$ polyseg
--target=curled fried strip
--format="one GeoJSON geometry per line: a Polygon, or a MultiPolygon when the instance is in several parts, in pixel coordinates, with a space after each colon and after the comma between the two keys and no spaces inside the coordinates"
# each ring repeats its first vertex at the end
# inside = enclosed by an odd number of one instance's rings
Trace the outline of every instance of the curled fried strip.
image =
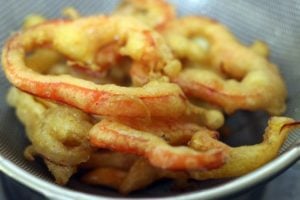
{"type": "Polygon", "coordinates": [[[62,165],[71,166],[75,166],[87,160],[92,152],[87,138],[89,130],[92,126],[91,120],[89,116],[77,109],[63,106],[57,106],[46,108],[42,103],[38,102],[35,98],[28,94],[20,91],[13,87],[8,94],[7,98],[10,105],[16,107],[18,118],[24,123],[28,137],[32,143],[35,152],[52,162],[62,165]]]}
{"type": "Polygon", "coordinates": [[[222,149],[212,149],[204,152],[196,151],[190,148],[181,146],[179,147],[173,147],[169,145],[162,139],[150,133],[136,130],[114,121],[104,119],[93,127],[90,131],[89,135],[91,144],[99,148],[104,148],[127,153],[132,153],[147,158],[152,165],[162,169],[181,170],[187,170],[198,169],[200,170],[218,168],[224,164],[226,157],[226,150],[222,149]]]}
{"type": "Polygon", "coordinates": [[[151,44],[147,50],[147,56],[143,56],[143,50],[136,54],[137,47],[142,48],[149,44],[143,38],[146,31],[149,38],[149,33],[143,28],[138,29],[139,26],[133,27],[137,22],[129,18],[130,23],[124,23],[124,19],[120,20],[116,17],[109,18],[101,16],[71,21],[63,21],[51,22],[34,27],[16,35],[8,41],[3,51],[2,58],[4,69],[8,78],[16,87],[40,97],[47,98],[69,104],[90,113],[104,115],[139,117],[151,116],[162,117],[178,117],[184,115],[189,115],[195,110],[187,106],[188,102],[180,88],[176,84],[157,82],[151,83],[139,88],[133,88],[121,87],[114,85],[98,85],[91,82],[82,80],[66,75],[55,76],[38,74],[27,67],[23,60],[27,51],[31,50],[37,46],[47,43],[61,53],[75,60],[88,64],[93,65],[93,52],[99,47],[93,44],[102,44],[106,41],[110,42],[117,35],[112,31],[117,31],[119,35],[120,43],[127,41],[125,45],[120,50],[122,54],[130,56],[134,59],[142,63],[147,63],[150,68],[160,68],[166,66],[173,66],[176,61],[172,58],[171,54],[166,53],[168,48],[162,44],[156,48],[160,40],[158,35],[151,34],[152,39],[156,41],[154,47],[151,44]],[[75,32],[82,32],[84,29],[83,34],[72,34],[75,32]],[[104,32],[106,25],[109,33],[104,32]],[[65,36],[69,36],[70,40],[65,40],[65,36]],[[135,38],[142,38],[142,43],[135,38]],[[65,46],[73,46],[72,50],[65,46]],[[126,31],[133,28],[132,32],[126,31]],[[154,59],[149,55],[154,54],[154,59]],[[111,27],[117,27],[119,31],[111,27]],[[76,46],[81,46],[78,50],[76,46]],[[161,55],[161,59],[156,58],[161,55]],[[127,24],[131,24],[128,28],[127,24]],[[140,30],[135,32],[136,29],[140,30]],[[129,33],[128,35],[123,32],[129,33]]]}
{"type": "Polygon", "coordinates": [[[32,144],[25,149],[24,156],[29,160],[33,161],[35,156],[42,156],[43,159],[49,170],[55,178],[56,183],[61,184],[66,184],[71,176],[77,171],[77,165],[82,162],[86,161],[89,157],[91,150],[90,146],[87,140],[87,134],[91,125],[88,121],[87,116],[74,108],[68,108],[57,105],[47,104],[45,100],[39,100],[28,94],[20,91],[15,88],[11,88],[7,96],[7,100],[10,105],[16,108],[16,112],[18,117],[25,126],[27,135],[32,144]]]}
{"type": "Polygon", "coordinates": [[[240,176],[264,164],[275,157],[287,134],[287,129],[294,124],[293,120],[286,118],[272,118],[264,136],[264,140],[261,144],[233,148],[217,140],[219,133],[194,124],[195,120],[200,124],[215,130],[224,124],[224,118],[221,111],[196,107],[189,102],[184,93],[202,99],[221,107],[228,113],[241,109],[253,110],[262,109],[272,114],[281,114],[285,108],[286,89],[276,67],[267,61],[268,49],[264,43],[258,41],[248,48],[241,46],[226,28],[212,20],[194,17],[175,19],[175,9],[163,0],[125,0],[112,17],[100,16],[79,19],[79,13],[71,8],[65,9],[65,15],[72,20],[60,20],[43,23],[45,19],[38,16],[30,17],[24,24],[24,31],[16,34],[5,45],[2,57],[3,66],[8,79],[18,88],[35,96],[12,89],[8,96],[9,103],[16,108],[17,114],[26,127],[27,134],[32,143],[24,152],[25,157],[33,161],[35,156],[42,156],[45,163],[59,184],[65,184],[76,171],[78,167],[90,171],[81,178],[85,183],[112,187],[124,194],[143,188],[162,178],[170,178],[176,180],[184,180],[190,177],[199,180],[240,176]],[[124,81],[128,71],[129,63],[133,65],[130,70],[133,85],[138,87],[121,87],[114,85],[98,85],[110,81],[127,85],[124,81]],[[59,65],[66,60],[66,73],[74,76],[62,75],[59,65]],[[104,77],[115,69],[121,73],[112,78],[104,77]],[[93,154],[90,143],[96,147],[113,150],[109,151],[102,149],[93,154]],[[52,103],[55,101],[70,105],[82,110],[52,103]],[[181,73],[181,63],[176,59],[181,59],[185,68],[181,73]],[[157,33],[153,29],[163,34],[168,43],[157,33]],[[91,129],[93,122],[102,120],[91,129]],[[87,113],[95,114],[93,120],[87,113]],[[138,18],[140,22],[128,16],[138,18]],[[121,64],[125,60],[127,66],[121,64]],[[173,54],[168,46],[172,47],[173,54]],[[89,131],[89,143],[87,136],[89,131]]]}
{"type": "Polygon", "coordinates": [[[50,108],[46,110],[38,126],[32,134],[32,142],[37,152],[49,160],[60,165],[75,166],[83,162],[87,161],[91,153],[91,149],[87,138],[89,129],[93,126],[88,116],[77,109],[59,106],[60,107],[56,107],[50,108]]]}
{"type": "MultiPolygon", "coordinates": [[[[185,39],[190,42],[196,37],[203,39],[209,44],[205,46],[202,58],[181,50],[171,42],[169,44],[175,53],[182,57],[189,59],[200,58],[200,60],[193,60],[196,62],[203,62],[220,72],[226,75],[229,79],[224,79],[211,71],[185,68],[173,81],[180,85],[184,91],[188,95],[200,98],[211,103],[218,105],[223,108],[226,112],[231,113],[238,109],[255,110],[265,110],[271,114],[278,115],[284,112],[285,108],[285,101],[287,93],[285,85],[276,66],[270,62],[263,56],[264,52],[260,55],[249,48],[245,47],[239,43],[226,27],[210,19],[202,17],[185,17],[169,23],[165,30],[169,33],[164,36],[167,38],[171,35],[176,35],[190,37],[185,39]]],[[[191,47],[187,49],[193,50],[191,47]]],[[[204,49],[199,47],[198,49],[204,49]]]]}
{"type": "MultiPolygon", "coordinates": [[[[190,174],[193,179],[201,180],[212,179],[227,178],[241,176],[254,170],[260,167],[268,162],[274,158],[278,154],[279,150],[286,138],[290,130],[293,126],[288,126],[289,124],[293,124],[294,120],[286,117],[273,117],[268,121],[268,126],[265,131],[262,143],[254,145],[237,147],[228,147],[229,151],[229,156],[227,162],[222,166],[220,168],[208,171],[191,171],[190,174]]],[[[193,138],[196,140],[190,144],[191,147],[197,149],[202,149],[205,144],[201,142],[197,142],[197,138],[193,138]]],[[[216,141],[215,145],[220,145],[219,142],[216,141]]]]}

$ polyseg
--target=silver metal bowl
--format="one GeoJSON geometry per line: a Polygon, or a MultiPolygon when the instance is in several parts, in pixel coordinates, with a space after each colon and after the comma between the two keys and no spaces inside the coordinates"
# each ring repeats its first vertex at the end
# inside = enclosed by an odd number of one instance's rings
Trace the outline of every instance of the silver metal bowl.
{"type": "MultiPolygon", "coordinates": [[[[256,39],[264,40],[270,47],[271,51],[270,59],[279,66],[288,86],[289,97],[287,102],[288,108],[285,115],[300,120],[300,87],[299,83],[300,73],[300,1],[294,0],[285,1],[275,0],[246,1],[216,0],[171,0],[170,2],[177,6],[180,15],[206,15],[216,19],[228,26],[243,43],[249,44],[256,39]]],[[[63,187],[54,184],[51,176],[41,162],[27,162],[23,156],[23,151],[28,142],[25,136],[23,127],[16,118],[13,110],[6,105],[5,98],[9,85],[1,70],[0,77],[0,170],[17,181],[51,199],[85,199],[124,198],[112,190],[102,187],[93,187],[82,184],[74,177],[67,186],[63,187]]],[[[280,156],[266,165],[244,176],[235,179],[199,182],[191,181],[185,190],[176,190],[171,182],[165,181],[157,183],[147,189],[136,192],[125,198],[131,198],[135,197],[144,198],[199,199],[212,199],[224,197],[247,189],[272,178],[286,169],[300,158],[300,130],[294,129],[281,149],[280,156]]],[[[117,0],[106,1],[102,0],[95,1],[91,0],[54,0],[50,1],[44,0],[29,0],[25,1],[13,0],[8,1],[0,0],[0,45],[2,46],[11,33],[19,29],[25,16],[31,13],[38,13],[50,18],[58,17],[62,8],[70,5],[80,10],[83,15],[87,15],[103,13],[108,13],[118,4],[117,0]]],[[[239,112],[227,119],[227,125],[236,133],[225,141],[234,146],[245,144],[253,144],[260,141],[268,116],[261,112],[239,112]]]]}

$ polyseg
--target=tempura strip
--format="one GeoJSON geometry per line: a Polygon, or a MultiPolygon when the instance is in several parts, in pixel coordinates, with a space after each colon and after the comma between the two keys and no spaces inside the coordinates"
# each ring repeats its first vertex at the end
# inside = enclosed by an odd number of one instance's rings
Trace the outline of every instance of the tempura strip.
{"type": "MultiPolygon", "coordinates": [[[[263,142],[259,144],[246,146],[236,147],[229,147],[229,156],[227,162],[222,166],[220,168],[208,171],[191,171],[190,174],[192,178],[199,180],[213,179],[226,178],[241,176],[254,170],[260,167],[268,162],[277,156],[279,150],[286,138],[292,127],[293,127],[297,124],[293,124],[295,120],[285,117],[272,117],[269,121],[263,137],[263,142]],[[291,126],[288,125],[291,124],[291,126]]],[[[202,149],[201,144],[194,143],[190,146],[196,149],[202,149]]]]}
{"type": "MultiPolygon", "coordinates": [[[[203,64],[225,75],[226,79],[211,71],[185,68],[173,81],[182,87],[185,93],[190,96],[197,97],[201,99],[217,105],[224,109],[227,113],[231,113],[239,109],[249,110],[253,111],[258,110],[264,110],[274,115],[278,115],[283,113],[286,107],[285,102],[287,94],[286,87],[277,67],[267,60],[266,56],[260,56],[268,53],[264,48],[262,43],[259,48],[260,53],[256,53],[253,49],[243,46],[225,26],[212,19],[204,17],[188,16],[173,21],[168,24],[162,32],[171,48],[180,58],[186,59],[203,64]],[[189,52],[193,49],[191,45],[197,46],[197,42],[193,42],[194,38],[204,40],[207,44],[205,48],[204,59],[189,52]],[[186,47],[186,52],[180,49],[185,45],[177,45],[176,40],[167,40],[173,35],[183,37],[191,44],[186,47]],[[198,58],[201,58],[199,62],[198,58]]],[[[202,53],[203,48],[198,45],[198,50],[194,51],[202,53]]]]}
{"type": "Polygon", "coordinates": [[[148,159],[152,165],[162,169],[179,170],[189,170],[196,169],[201,170],[218,168],[225,163],[227,154],[226,149],[213,148],[208,151],[203,152],[194,150],[185,146],[175,147],[170,146],[162,139],[150,133],[136,130],[122,124],[110,120],[104,119],[93,127],[90,131],[90,141],[92,145],[99,148],[103,148],[126,153],[130,153],[142,156],[148,159]]]}
{"type": "MultiPolygon", "coordinates": [[[[122,87],[114,85],[98,85],[88,81],[83,80],[66,75],[55,76],[51,75],[43,75],[35,72],[28,68],[24,62],[24,58],[27,52],[32,50],[40,45],[47,44],[66,56],[81,62],[94,66],[92,53],[98,48],[94,43],[99,43],[99,48],[106,41],[114,40],[114,34],[123,34],[122,37],[127,37],[127,43],[120,50],[122,54],[130,56],[151,68],[159,68],[175,66],[177,62],[172,57],[166,45],[161,44],[159,36],[149,31],[133,19],[128,18],[129,26],[124,23],[125,18],[111,17],[99,16],[70,21],[65,20],[50,22],[36,26],[12,37],[7,43],[3,51],[2,58],[4,69],[9,80],[17,87],[32,94],[37,96],[54,100],[71,105],[90,113],[108,116],[151,117],[168,117],[177,118],[181,116],[197,115],[204,116],[205,120],[206,111],[199,112],[189,106],[188,101],[179,87],[175,84],[158,81],[154,81],[142,87],[122,87]],[[148,44],[151,51],[147,48],[147,56],[143,56],[140,52],[136,54],[137,42],[143,47],[148,44]],[[147,40],[140,42],[136,38],[144,37],[144,34],[151,36],[155,43],[151,42],[147,40]],[[109,32],[108,36],[101,31],[98,27],[107,27],[109,32]],[[65,46],[81,46],[76,49],[70,50],[65,46]],[[138,30],[126,35],[128,29],[138,30]],[[81,32],[82,28],[85,32],[78,34],[73,35],[74,32],[81,32]],[[87,35],[90,33],[97,34],[100,30],[101,35],[87,35]],[[119,30],[113,30],[118,26],[119,30]],[[70,40],[64,40],[66,36],[70,40]],[[154,59],[150,58],[153,53],[154,59]],[[126,29],[126,33],[122,31],[126,29]]],[[[222,125],[223,120],[221,120],[218,126],[222,125]]]]}

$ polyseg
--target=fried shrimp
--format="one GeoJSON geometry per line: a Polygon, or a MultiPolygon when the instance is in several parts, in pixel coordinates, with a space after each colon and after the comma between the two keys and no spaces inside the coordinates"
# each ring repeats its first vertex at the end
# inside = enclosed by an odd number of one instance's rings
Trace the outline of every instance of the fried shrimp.
{"type": "MultiPolygon", "coordinates": [[[[141,87],[122,87],[110,84],[104,85],[98,85],[91,82],[65,75],[56,76],[52,75],[43,75],[35,72],[28,68],[22,59],[25,53],[26,42],[30,46],[35,42],[30,40],[37,40],[42,43],[47,41],[40,41],[47,38],[48,25],[52,27],[52,23],[39,26],[24,33],[16,36],[9,41],[3,53],[3,64],[9,80],[21,89],[37,96],[62,102],[76,107],[86,112],[96,114],[107,116],[149,117],[166,117],[177,118],[183,116],[199,116],[204,119],[208,120],[209,128],[212,114],[215,118],[212,126],[219,128],[223,123],[223,117],[221,113],[211,112],[201,108],[197,109],[189,103],[181,89],[175,84],[158,81],[153,81],[141,87]],[[42,39],[34,36],[41,34],[42,39]],[[38,32],[41,26],[41,33],[38,32]],[[17,57],[20,59],[15,59],[17,57]]],[[[107,21],[105,17],[92,18],[92,21],[97,19],[107,21]]],[[[51,41],[57,46],[61,43],[51,41]]],[[[63,31],[68,28],[62,25],[63,31]]],[[[125,46],[130,46],[134,44],[128,44],[125,46]]],[[[71,53],[77,54],[75,50],[71,53]]],[[[62,46],[57,49],[66,47],[62,46]]]]}
{"type": "MultiPolygon", "coordinates": [[[[278,154],[279,150],[286,138],[291,128],[295,125],[293,120],[289,118],[285,117],[273,117],[268,121],[268,126],[265,131],[262,142],[258,144],[248,146],[234,147],[229,147],[229,156],[227,162],[222,166],[220,168],[209,171],[196,171],[190,172],[192,179],[200,180],[226,178],[241,176],[254,170],[262,166],[274,158],[278,154]]],[[[189,145],[195,149],[202,149],[203,145],[207,145],[206,142],[197,142],[197,138],[194,138],[194,141],[189,145]]],[[[214,145],[220,146],[220,142],[214,141],[214,145]]]]}
{"type": "Polygon", "coordinates": [[[91,144],[96,147],[103,148],[126,153],[132,153],[147,158],[152,165],[162,169],[179,170],[185,170],[198,169],[200,170],[217,168],[224,164],[226,157],[226,149],[213,148],[204,152],[196,151],[190,148],[182,146],[178,147],[173,147],[167,144],[167,142],[155,135],[145,132],[133,129],[120,123],[104,119],[93,127],[90,131],[89,135],[91,144]]]}
{"type": "Polygon", "coordinates": [[[44,157],[53,162],[62,165],[76,166],[77,165],[88,160],[91,153],[91,148],[89,144],[87,135],[89,130],[92,126],[88,115],[76,109],[67,107],[60,107],[62,106],[48,109],[45,112],[43,118],[38,127],[32,134],[32,142],[34,145],[36,151],[44,157]],[[63,121],[60,119],[64,119],[63,121]]]}
{"type": "Polygon", "coordinates": [[[24,126],[30,143],[24,151],[25,159],[32,161],[38,157],[42,159],[58,184],[65,185],[73,174],[85,184],[108,187],[126,195],[131,192],[144,188],[161,179],[171,179],[177,183],[186,184],[189,179],[200,180],[237,177],[249,173],[274,159],[291,129],[300,123],[286,117],[271,117],[261,143],[247,146],[231,147],[220,140],[218,131],[228,130],[223,125],[229,114],[239,110],[257,111],[261,110],[273,115],[280,115],[285,111],[286,88],[277,66],[268,61],[270,52],[266,43],[256,39],[251,45],[243,46],[226,27],[210,18],[192,16],[176,18],[176,9],[165,0],[123,0],[112,14],[84,17],[74,7],[68,7],[63,10],[62,19],[49,20],[39,15],[31,15],[26,18],[20,31],[13,34],[4,45],[2,53],[2,67],[7,78],[14,86],[8,92],[7,101],[10,106],[14,107],[18,118],[24,126]]]}
{"type": "Polygon", "coordinates": [[[8,101],[11,105],[16,107],[18,118],[24,123],[28,137],[33,144],[34,150],[37,154],[41,155],[48,160],[57,164],[69,166],[75,166],[88,160],[91,153],[91,149],[88,140],[88,133],[92,125],[90,117],[86,114],[76,109],[64,106],[57,106],[49,108],[45,108],[42,103],[40,103],[30,95],[13,88],[10,91],[8,95],[8,101]]]}
{"type": "Polygon", "coordinates": [[[171,20],[175,19],[176,15],[175,8],[171,5],[167,3],[163,0],[124,0],[115,11],[114,13],[118,15],[134,16],[136,18],[151,27],[158,29],[164,26],[164,24],[171,20]]]}
{"type": "Polygon", "coordinates": [[[231,113],[239,109],[250,110],[264,110],[274,115],[278,115],[284,112],[285,108],[285,101],[287,93],[285,85],[276,66],[268,61],[265,57],[246,47],[242,46],[228,30],[227,28],[213,20],[202,17],[186,17],[176,20],[168,24],[165,35],[168,41],[169,35],[175,35],[172,37],[182,37],[189,42],[187,44],[189,51],[180,50],[185,47],[169,40],[169,44],[172,49],[179,58],[186,58],[195,62],[202,62],[224,74],[227,78],[225,79],[208,70],[184,69],[173,81],[182,87],[182,88],[187,95],[194,96],[219,106],[224,109],[227,113],[231,113]],[[195,48],[191,48],[189,44],[197,37],[207,42],[201,47],[197,47],[197,43],[194,43],[195,48]]]}
{"type": "MultiPolygon", "coordinates": [[[[62,21],[51,22],[38,26],[16,35],[7,43],[3,53],[2,59],[5,71],[10,81],[18,87],[23,90],[38,96],[66,103],[81,109],[89,113],[104,115],[139,117],[145,116],[170,117],[175,117],[190,114],[191,109],[187,106],[187,101],[183,93],[177,85],[169,83],[152,83],[139,88],[133,88],[121,87],[113,85],[97,85],[91,82],[82,80],[65,75],[58,76],[48,75],[41,75],[29,69],[25,64],[23,59],[26,52],[31,50],[36,46],[48,43],[52,44],[53,48],[62,53],[75,60],[86,63],[91,63],[93,59],[93,51],[96,51],[99,45],[117,38],[122,43],[125,39],[122,37],[127,37],[126,43],[120,50],[122,54],[130,56],[135,59],[154,68],[159,67],[178,65],[177,61],[172,58],[171,54],[165,53],[169,50],[163,43],[157,48],[152,49],[153,45],[151,45],[143,51],[148,40],[144,38],[145,34],[149,37],[150,32],[142,28],[140,31],[133,31],[128,33],[128,29],[135,30],[139,27],[134,26],[137,22],[131,18],[120,20],[116,17],[109,18],[101,16],[84,19],[76,20],[70,22],[62,21]],[[158,54],[164,58],[159,59],[155,56],[149,56],[163,50],[167,51],[162,54],[158,54]],[[119,29],[115,34],[114,30],[114,26],[119,29]],[[86,32],[76,31],[79,28],[86,32]],[[106,30],[113,33],[107,33],[102,30],[106,30]],[[124,21],[129,21],[133,23],[124,23],[124,21]],[[74,31],[82,34],[73,34],[74,31]],[[65,48],[72,45],[74,48],[65,48]],[[76,46],[81,46],[77,50],[76,46]],[[142,55],[147,52],[147,56],[142,55]],[[95,34],[100,31],[101,34],[95,34]],[[63,38],[69,38],[67,41],[63,38]],[[67,37],[69,33],[71,37],[67,37]]],[[[154,33],[152,38],[155,40],[156,37],[154,33]]],[[[158,34],[156,39],[160,40],[158,34]]]]}
{"type": "Polygon", "coordinates": [[[47,108],[43,102],[41,102],[30,95],[20,91],[15,88],[11,88],[7,96],[7,100],[11,106],[16,107],[16,112],[18,117],[25,126],[27,135],[32,145],[26,148],[24,153],[26,158],[33,160],[36,155],[43,156],[45,163],[54,176],[58,184],[65,184],[73,173],[77,171],[77,165],[88,160],[92,150],[88,141],[88,132],[92,125],[88,115],[76,109],[58,105],[47,108]]]}

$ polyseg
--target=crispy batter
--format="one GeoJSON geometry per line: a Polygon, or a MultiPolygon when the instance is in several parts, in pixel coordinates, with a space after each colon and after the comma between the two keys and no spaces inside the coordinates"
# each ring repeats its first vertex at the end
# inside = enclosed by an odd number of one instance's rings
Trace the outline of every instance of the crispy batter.
{"type": "Polygon", "coordinates": [[[285,101],[287,93],[285,84],[276,66],[268,61],[265,57],[258,55],[267,53],[262,43],[258,43],[261,53],[259,53],[240,44],[230,31],[226,27],[211,19],[203,17],[195,17],[191,16],[175,20],[168,24],[165,29],[165,36],[175,54],[180,58],[186,58],[192,61],[208,64],[209,66],[226,75],[227,80],[210,70],[185,68],[173,81],[180,85],[186,94],[196,97],[217,105],[224,109],[227,113],[231,113],[239,109],[252,110],[264,110],[274,115],[282,114],[285,110],[285,101]],[[192,41],[198,37],[206,42],[205,48],[192,41]],[[186,40],[183,45],[178,45],[177,42],[182,44],[172,37],[182,37],[186,40]]]}
{"type": "Polygon", "coordinates": [[[32,96],[26,93],[22,92],[16,88],[15,87],[11,87],[7,95],[7,101],[10,106],[15,107],[16,111],[15,111],[18,118],[24,125],[26,130],[27,137],[32,141],[32,135],[36,128],[37,128],[39,121],[39,119],[43,117],[43,115],[46,110],[46,108],[41,104],[32,96]]]}
{"type": "Polygon", "coordinates": [[[227,150],[223,148],[212,148],[207,151],[200,152],[184,146],[174,147],[170,145],[164,140],[150,133],[137,130],[117,122],[105,119],[104,119],[94,126],[90,131],[89,138],[92,145],[99,148],[104,148],[126,153],[131,153],[142,156],[148,159],[153,166],[164,169],[177,170],[189,170],[196,169],[201,170],[218,168],[226,162],[227,150]]]}
{"type": "Polygon", "coordinates": [[[129,171],[127,175],[120,186],[119,191],[124,194],[127,194],[133,191],[144,188],[148,186],[158,180],[167,178],[168,179],[180,180],[184,180],[188,179],[188,176],[186,172],[178,172],[166,170],[159,169],[154,167],[145,160],[143,159],[138,159],[134,164],[129,171]]]}
{"type": "Polygon", "coordinates": [[[165,25],[165,24],[171,20],[175,19],[176,15],[176,12],[174,7],[170,4],[166,3],[166,1],[164,0],[124,0],[114,12],[114,14],[118,15],[133,16],[144,23],[154,28],[159,29],[165,25]]]}
{"type": "Polygon", "coordinates": [[[35,14],[30,14],[32,15],[28,15],[24,20],[23,24],[23,28],[26,29],[37,25],[45,22],[46,20],[43,16],[35,14]]]}
{"type": "Polygon", "coordinates": [[[77,165],[88,160],[92,150],[89,144],[87,136],[88,132],[92,125],[89,118],[85,113],[73,108],[62,106],[55,106],[48,108],[44,106],[45,104],[41,103],[31,95],[22,92],[15,88],[11,88],[6,99],[10,105],[16,108],[16,112],[18,117],[25,126],[27,135],[32,144],[32,145],[26,148],[24,152],[25,157],[30,160],[34,160],[34,157],[38,155],[44,158],[45,163],[55,178],[57,183],[62,184],[66,184],[71,175],[76,172],[77,165]]]}
{"type": "MultiPolygon", "coordinates": [[[[269,121],[263,137],[263,141],[260,143],[255,145],[236,147],[229,147],[229,156],[226,164],[219,168],[214,170],[202,172],[198,172],[196,171],[190,172],[192,178],[199,180],[212,179],[227,178],[241,176],[250,172],[262,166],[271,160],[276,157],[281,147],[292,127],[286,126],[288,124],[292,124],[295,120],[285,117],[272,117],[269,121]]],[[[208,145],[203,142],[197,143],[195,140],[190,146],[196,149],[202,149],[204,145],[208,145]]]]}
{"type": "Polygon", "coordinates": [[[188,121],[179,120],[159,119],[155,119],[150,121],[146,121],[130,119],[113,119],[119,122],[136,130],[147,132],[149,132],[162,138],[168,143],[175,146],[183,145],[187,145],[187,144],[191,139],[195,133],[200,132],[212,138],[217,139],[220,137],[218,132],[199,125],[188,121]]]}
{"type": "Polygon", "coordinates": [[[70,19],[74,19],[72,20],[80,18],[81,16],[77,9],[76,9],[72,7],[67,7],[62,10],[62,15],[70,19]]]}
{"type": "MultiPolygon", "coordinates": [[[[156,181],[160,179],[171,179],[179,181],[187,180],[188,176],[187,172],[177,172],[159,169],[154,167],[145,160],[140,158],[135,161],[135,162],[131,164],[130,168],[125,170],[125,169],[116,168],[112,166],[110,167],[97,167],[83,175],[81,179],[84,183],[92,185],[97,185],[106,186],[118,190],[120,193],[125,194],[144,188],[148,186],[156,181]]],[[[123,159],[128,158],[125,153],[123,159]]]]}
{"type": "Polygon", "coordinates": [[[88,160],[91,153],[91,148],[88,141],[88,132],[92,126],[91,120],[89,118],[85,113],[76,109],[67,107],[60,106],[58,107],[50,108],[45,111],[43,117],[40,121],[39,125],[32,134],[31,138],[37,152],[38,152],[44,157],[51,161],[61,165],[68,165],[75,166],[79,164],[88,160]]]}
{"type": "Polygon", "coordinates": [[[87,184],[106,186],[125,194],[144,188],[160,179],[167,178],[177,181],[184,181],[190,178],[200,180],[236,177],[251,172],[273,159],[277,154],[291,128],[298,123],[287,117],[274,117],[270,119],[261,143],[249,146],[231,147],[218,140],[220,135],[217,131],[224,123],[223,110],[229,114],[240,109],[253,111],[264,110],[272,114],[281,114],[285,109],[286,90],[285,85],[276,66],[268,61],[269,49],[265,43],[258,40],[248,47],[241,45],[225,26],[211,19],[195,16],[176,18],[175,8],[163,0],[124,0],[111,16],[101,16],[81,17],[78,11],[70,7],[64,9],[63,14],[67,19],[50,21],[38,15],[31,15],[24,21],[23,30],[11,37],[3,48],[2,59],[3,67],[7,77],[16,88],[12,87],[7,96],[7,103],[16,109],[16,114],[25,127],[27,136],[32,144],[24,150],[24,157],[32,162],[37,155],[41,157],[58,184],[66,184],[74,173],[81,170],[81,181],[87,184]]]}
{"type": "MultiPolygon", "coordinates": [[[[9,80],[18,87],[35,95],[69,104],[90,113],[111,116],[117,116],[140,117],[149,116],[164,117],[175,117],[194,114],[189,106],[185,97],[180,88],[175,84],[158,81],[154,81],[140,88],[132,87],[121,87],[114,85],[97,85],[91,82],[82,80],[69,76],[55,76],[38,74],[29,69],[21,58],[25,57],[24,53],[38,45],[46,43],[51,43],[56,50],[81,63],[93,63],[94,51],[105,43],[115,39],[115,34],[110,32],[106,34],[102,29],[113,32],[115,26],[120,29],[117,33],[121,34],[118,39],[121,43],[126,41],[126,44],[120,50],[121,54],[127,55],[141,63],[146,63],[152,69],[159,68],[172,68],[179,63],[175,60],[160,36],[156,33],[149,30],[131,18],[127,20],[116,17],[110,17],[99,16],[70,21],[59,21],[51,22],[38,26],[16,35],[7,43],[2,54],[2,58],[4,69],[9,80]],[[79,27],[89,33],[99,32],[102,34],[92,37],[88,37],[84,35],[74,35],[73,32],[79,32],[79,27]],[[128,34],[123,33],[134,28],[140,27],[137,31],[133,31],[128,34]],[[76,46],[75,49],[70,50],[67,46],[76,46]],[[129,21],[133,23],[124,23],[124,21],[129,21]],[[101,30],[96,28],[101,26],[101,30]],[[149,41],[149,36],[151,36],[151,41],[149,41]],[[67,41],[63,38],[69,38],[67,41]],[[21,59],[14,59],[17,57],[21,59]]],[[[95,66],[91,64],[90,67],[95,66]]]]}
{"type": "Polygon", "coordinates": [[[57,164],[46,159],[44,159],[45,164],[47,165],[48,169],[54,177],[57,184],[63,185],[67,184],[71,176],[77,172],[77,167],[75,166],[66,166],[57,164]]]}
{"type": "Polygon", "coordinates": [[[253,51],[259,55],[264,57],[268,57],[270,52],[269,53],[269,48],[267,44],[262,41],[258,40],[256,40],[256,41],[252,43],[250,47],[252,51],[253,51]]]}

